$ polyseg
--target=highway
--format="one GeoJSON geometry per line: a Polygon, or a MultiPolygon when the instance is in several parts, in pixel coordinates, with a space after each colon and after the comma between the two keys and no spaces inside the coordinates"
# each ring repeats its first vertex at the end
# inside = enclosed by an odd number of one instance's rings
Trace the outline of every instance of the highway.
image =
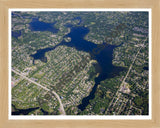
{"type": "Polygon", "coordinates": [[[13,69],[12,70],[13,72],[27,80],[32,83],[33,83],[38,86],[42,88],[47,91],[52,92],[56,97],[60,104],[60,110],[59,110],[61,114],[62,115],[66,115],[63,105],[59,96],[56,92],[52,90],[52,91],[49,89],[36,82],[25,76],[18,72],[13,69]]]}

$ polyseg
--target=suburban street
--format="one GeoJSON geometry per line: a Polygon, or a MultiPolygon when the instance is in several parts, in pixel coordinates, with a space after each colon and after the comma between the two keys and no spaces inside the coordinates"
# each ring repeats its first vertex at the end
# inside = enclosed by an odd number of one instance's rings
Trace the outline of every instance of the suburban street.
{"type": "Polygon", "coordinates": [[[18,75],[19,75],[30,82],[33,83],[38,86],[44,89],[44,90],[52,92],[56,97],[58,100],[60,104],[60,110],[59,110],[61,114],[62,115],[66,115],[63,105],[59,96],[56,92],[52,90],[52,91],[49,89],[36,82],[25,76],[18,72],[13,69],[11,70],[18,75]]]}
{"type": "MultiPolygon", "coordinates": [[[[125,82],[127,77],[128,77],[129,74],[136,59],[141,49],[144,45],[144,44],[147,39],[145,39],[143,44],[139,49],[137,52],[137,53],[132,62],[128,70],[126,75],[121,83],[119,88],[116,93],[116,95],[115,95],[110,103],[108,109],[107,107],[107,111],[108,111],[110,107],[113,103],[114,99],[117,97],[116,101],[115,101],[113,106],[115,106],[116,103],[119,99],[121,95],[121,93],[119,93],[120,89],[121,89],[125,82]]],[[[122,106],[121,105],[121,107],[122,107],[122,106]]],[[[120,109],[119,110],[120,112],[120,109]]]]}

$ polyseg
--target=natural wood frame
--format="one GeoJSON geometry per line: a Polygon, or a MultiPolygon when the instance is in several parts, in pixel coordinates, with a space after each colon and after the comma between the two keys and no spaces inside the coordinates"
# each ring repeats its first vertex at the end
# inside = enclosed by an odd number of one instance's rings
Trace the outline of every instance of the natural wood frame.
{"type": "Polygon", "coordinates": [[[0,128],[27,128],[44,127],[51,128],[55,127],[78,128],[103,127],[101,128],[112,127],[117,128],[127,127],[136,128],[140,127],[149,128],[160,128],[160,86],[159,88],[160,83],[160,79],[158,79],[160,76],[160,65],[159,67],[160,59],[159,57],[160,53],[159,46],[160,38],[160,17],[159,19],[160,11],[160,0],[114,0],[116,1],[108,0],[98,0],[100,1],[92,0],[51,0],[0,0],[0,86],[1,84],[0,93],[0,128]],[[9,58],[8,49],[8,22],[9,18],[8,16],[9,8],[151,8],[152,10],[152,119],[150,120],[9,120],[8,117],[8,56],[9,58]]]}

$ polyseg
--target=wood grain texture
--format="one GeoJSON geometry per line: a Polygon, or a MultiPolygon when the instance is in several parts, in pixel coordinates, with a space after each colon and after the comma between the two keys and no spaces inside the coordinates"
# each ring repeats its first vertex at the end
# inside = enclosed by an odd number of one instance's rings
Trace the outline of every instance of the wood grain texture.
{"type": "Polygon", "coordinates": [[[102,0],[0,0],[0,128],[55,128],[53,127],[60,128],[118,128],[122,128],[126,127],[135,128],[160,128],[160,83],[160,35],[160,0],[102,0]],[[151,8],[152,10],[152,120],[58,120],[8,120],[8,9],[11,8],[151,8]]]}

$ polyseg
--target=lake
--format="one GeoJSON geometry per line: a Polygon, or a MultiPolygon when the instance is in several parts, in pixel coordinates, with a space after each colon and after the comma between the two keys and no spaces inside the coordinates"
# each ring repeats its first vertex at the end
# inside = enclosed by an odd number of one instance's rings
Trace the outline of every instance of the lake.
{"type": "MultiPolygon", "coordinates": [[[[37,53],[31,55],[35,61],[37,58],[43,62],[47,62],[47,58],[45,56],[45,52],[47,52],[53,50],[57,47],[61,45],[64,45],[68,47],[73,47],[77,50],[79,51],[83,51],[88,53],[91,55],[91,59],[97,60],[98,63],[95,68],[96,68],[96,72],[99,73],[99,76],[95,78],[95,84],[92,89],[90,93],[86,98],[85,96],[82,100],[82,103],[77,106],[82,112],[90,102],[88,101],[94,99],[97,86],[102,81],[106,79],[112,78],[118,75],[119,75],[120,72],[125,70],[125,68],[123,67],[118,67],[113,65],[112,63],[113,55],[113,49],[119,46],[111,45],[105,45],[106,42],[103,43],[105,44],[95,44],[92,42],[85,40],[84,37],[89,33],[89,29],[85,27],[79,26],[80,27],[75,27],[71,25],[70,24],[71,30],[71,32],[67,35],[64,37],[71,37],[71,41],[69,42],[65,42],[64,40],[56,46],[37,50],[37,53]],[[93,50],[102,46],[106,46],[97,54],[94,53],[93,50]]],[[[35,31],[39,30],[44,31],[52,31],[48,26],[52,25],[51,24],[45,23],[41,23],[41,22],[37,20],[33,20],[30,24],[32,29],[30,30],[35,31]],[[40,25],[35,25],[35,24],[39,24],[40,25]],[[42,24],[42,28],[40,28],[41,26],[42,24]]],[[[54,30],[53,30],[54,33],[56,31],[54,30]]]]}
{"type": "Polygon", "coordinates": [[[30,27],[29,28],[33,31],[49,31],[53,33],[57,33],[58,31],[58,29],[54,27],[54,26],[56,22],[52,23],[46,23],[41,21],[40,22],[38,18],[33,18],[31,22],[29,23],[30,27]]]}
{"type": "Polygon", "coordinates": [[[21,31],[19,30],[17,31],[12,31],[12,37],[15,37],[17,40],[20,35],[21,37],[21,31]]]}

